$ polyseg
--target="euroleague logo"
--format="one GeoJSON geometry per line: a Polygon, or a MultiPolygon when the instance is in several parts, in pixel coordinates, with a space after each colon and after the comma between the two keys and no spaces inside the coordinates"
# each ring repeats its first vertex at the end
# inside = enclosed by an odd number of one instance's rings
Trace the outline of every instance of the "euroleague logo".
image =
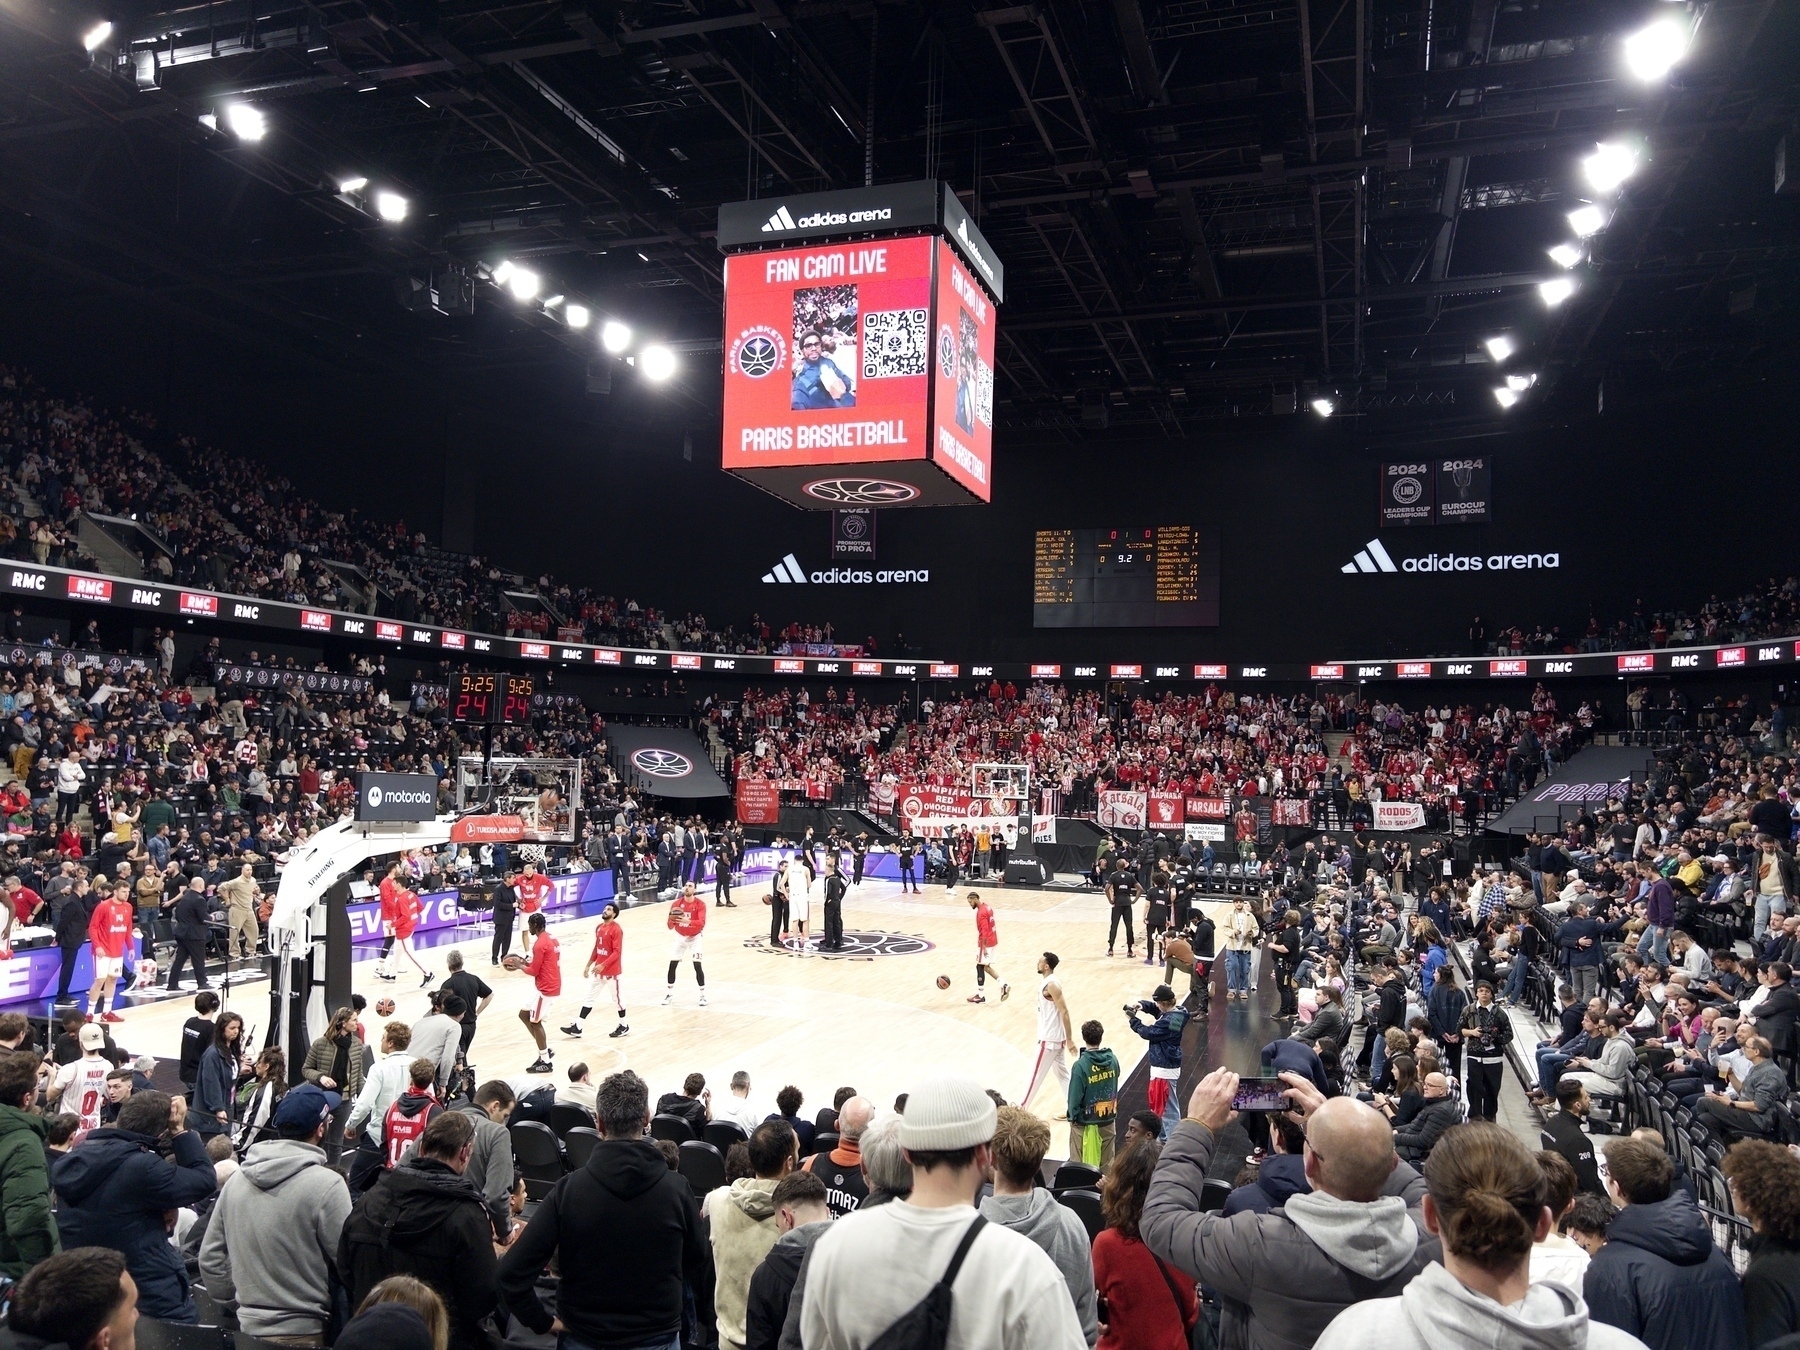
{"type": "Polygon", "coordinates": [[[910,484],[886,480],[859,478],[833,478],[806,483],[802,490],[808,496],[838,505],[895,506],[914,500],[921,495],[919,489],[910,484]]]}
{"type": "Polygon", "coordinates": [[[693,764],[687,757],[676,752],[660,748],[646,748],[634,752],[631,757],[632,764],[641,771],[652,776],[662,778],[677,778],[686,776],[693,771],[693,764]]]}
{"type": "Polygon", "coordinates": [[[745,376],[752,379],[761,379],[773,373],[782,365],[785,357],[785,342],[780,331],[766,325],[756,325],[741,332],[733,342],[730,358],[732,366],[745,376]]]}

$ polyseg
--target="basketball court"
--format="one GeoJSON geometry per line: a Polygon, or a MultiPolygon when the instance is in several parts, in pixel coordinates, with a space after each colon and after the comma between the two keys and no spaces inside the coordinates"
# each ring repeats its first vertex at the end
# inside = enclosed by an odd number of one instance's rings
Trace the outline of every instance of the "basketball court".
{"type": "MultiPolygon", "coordinates": [[[[1127,1076],[1143,1056],[1146,1043],[1126,1030],[1123,1004],[1150,996],[1163,971],[1137,961],[1104,955],[1109,909],[1102,894],[970,884],[903,895],[895,882],[868,880],[844,901],[845,954],[808,955],[769,946],[765,879],[736,889],[737,909],[708,905],[704,960],[709,1006],[700,1008],[691,962],[678,968],[673,1004],[662,1007],[671,937],[660,902],[624,912],[624,986],[631,1036],[608,1039],[617,1019],[611,1006],[596,1006],[579,1041],[562,1034],[588,991],[580,972],[590,951],[599,913],[553,919],[548,930],[561,942],[563,994],[547,1029],[557,1068],[545,1081],[562,1082],[566,1065],[585,1061],[596,1080],[627,1066],[646,1078],[654,1095],[678,1089],[688,1072],[701,1072],[718,1098],[737,1069],[750,1073],[756,1106],[772,1112],[775,1091],[791,1082],[803,1091],[807,1118],[847,1084],[883,1108],[921,1079],[949,1071],[968,1074],[1014,1103],[1025,1090],[1036,1051],[1038,958],[1053,950],[1073,1026],[1097,1017],[1127,1076]],[[1013,990],[1005,1002],[990,978],[983,1006],[964,1001],[974,990],[975,920],[965,896],[977,889],[994,910],[1000,943],[991,960],[1013,990]],[[940,973],[952,981],[947,991],[935,987],[940,973]]],[[[491,937],[486,927],[446,933],[417,954],[441,985],[451,949],[496,990],[470,1051],[478,1078],[521,1078],[535,1051],[516,1011],[531,997],[531,979],[489,965],[491,937]]],[[[131,1051],[175,1055],[192,994],[127,1010],[114,1038],[131,1051]]],[[[414,1022],[428,1011],[428,992],[406,977],[390,984],[374,976],[375,945],[358,946],[354,986],[370,1003],[364,1019],[370,1044],[377,1046],[385,1019],[373,1015],[379,998],[394,997],[397,1019],[414,1022]]],[[[268,1021],[268,983],[258,978],[239,985],[230,1003],[262,1037],[268,1021]]],[[[1048,1121],[1066,1109],[1052,1076],[1029,1105],[1048,1121]]],[[[818,928],[822,892],[814,887],[813,928],[818,928]]],[[[1207,906],[1217,922],[1229,906],[1207,906]]]]}

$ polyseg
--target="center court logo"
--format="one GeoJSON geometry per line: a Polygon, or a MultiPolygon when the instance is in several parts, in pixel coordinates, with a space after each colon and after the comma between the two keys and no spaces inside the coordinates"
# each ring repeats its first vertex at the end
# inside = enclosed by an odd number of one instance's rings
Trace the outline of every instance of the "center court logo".
{"type": "Polygon", "coordinates": [[[790,552],[760,579],[765,584],[803,584],[807,582],[824,585],[913,584],[929,584],[929,569],[885,569],[877,571],[835,567],[808,573],[790,552]]]}
{"type": "Polygon", "coordinates": [[[1339,569],[1342,574],[1464,572],[1554,569],[1560,568],[1560,552],[1552,552],[1520,554],[1464,555],[1452,553],[1430,554],[1395,562],[1379,539],[1372,539],[1339,569]]]}

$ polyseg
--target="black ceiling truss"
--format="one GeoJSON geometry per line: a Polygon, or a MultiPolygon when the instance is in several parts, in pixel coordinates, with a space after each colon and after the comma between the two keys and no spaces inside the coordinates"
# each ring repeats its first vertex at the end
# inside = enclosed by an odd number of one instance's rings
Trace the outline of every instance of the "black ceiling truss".
{"type": "MultiPolygon", "coordinates": [[[[90,59],[78,41],[85,16],[66,6],[34,20],[0,16],[0,248],[337,360],[509,364],[590,342],[543,313],[486,298],[508,321],[470,337],[451,324],[375,309],[395,278],[527,260],[554,288],[702,353],[720,345],[720,260],[710,238],[718,202],[939,174],[962,194],[1009,267],[999,394],[1002,428],[1083,437],[1109,426],[1180,435],[1214,417],[1281,413],[1325,396],[1342,412],[1495,419],[1487,335],[1512,334],[1539,408],[1630,368],[1709,380],[1766,367],[1792,348],[1797,209],[1773,191],[1774,148],[1800,115],[1800,17],[1774,0],[1589,0],[1541,7],[1500,0],[941,0],[217,0],[169,9],[144,1],[106,10],[116,28],[90,59]],[[1600,139],[1636,136],[1647,151],[1560,309],[1545,308],[1536,286],[1563,273],[1543,255],[1584,193],[1576,163],[1600,139]],[[1668,81],[1640,85],[1623,73],[1621,40],[1642,23],[1673,12],[1698,24],[1693,52],[1668,81]],[[383,226],[335,191],[346,174],[387,185],[416,204],[404,227],[383,226]],[[267,139],[244,146],[200,123],[235,98],[266,112],[267,139]]],[[[688,395],[717,399],[700,361],[688,395]]]]}

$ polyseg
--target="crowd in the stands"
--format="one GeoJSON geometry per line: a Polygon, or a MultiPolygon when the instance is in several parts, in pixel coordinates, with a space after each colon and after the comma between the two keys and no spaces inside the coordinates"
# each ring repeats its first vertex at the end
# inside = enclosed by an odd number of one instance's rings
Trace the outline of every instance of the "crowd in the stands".
{"type": "Polygon", "coordinates": [[[527,578],[480,557],[444,552],[402,521],[371,521],[355,509],[333,511],[303,496],[286,478],[256,461],[234,457],[185,435],[167,433],[148,415],[127,410],[112,415],[78,398],[57,398],[40,387],[27,372],[0,365],[0,556],[93,569],[101,564],[79,541],[81,517],[90,512],[137,524],[135,529],[113,526],[116,541],[139,555],[144,576],[238,594],[371,613],[483,632],[526,634],[627,646],[735,653],[873,651],[874,639],[841,643],[826,623],[774,625],[755,614],[745,624],[714,628],[699,614],[681,616],[550,577],[527,578]]]}
{"type": "Polygon", "coordinates": [[[1635,601],[1629,615],[1608,621],[1591,612],[1579,636],[1556,625],[1512,623],[1493,630],[1478,616],[1470,624],[1469,637],[1474,655],[1534,655],[1720,644],[1792,635],[1800,631],[1800,577],[1789,576],[1785,580],[1772,576],[1736,598],[1724,601],[1715,593],[1694,609],[1650,610],[1642,599],[1635,601]]]}

